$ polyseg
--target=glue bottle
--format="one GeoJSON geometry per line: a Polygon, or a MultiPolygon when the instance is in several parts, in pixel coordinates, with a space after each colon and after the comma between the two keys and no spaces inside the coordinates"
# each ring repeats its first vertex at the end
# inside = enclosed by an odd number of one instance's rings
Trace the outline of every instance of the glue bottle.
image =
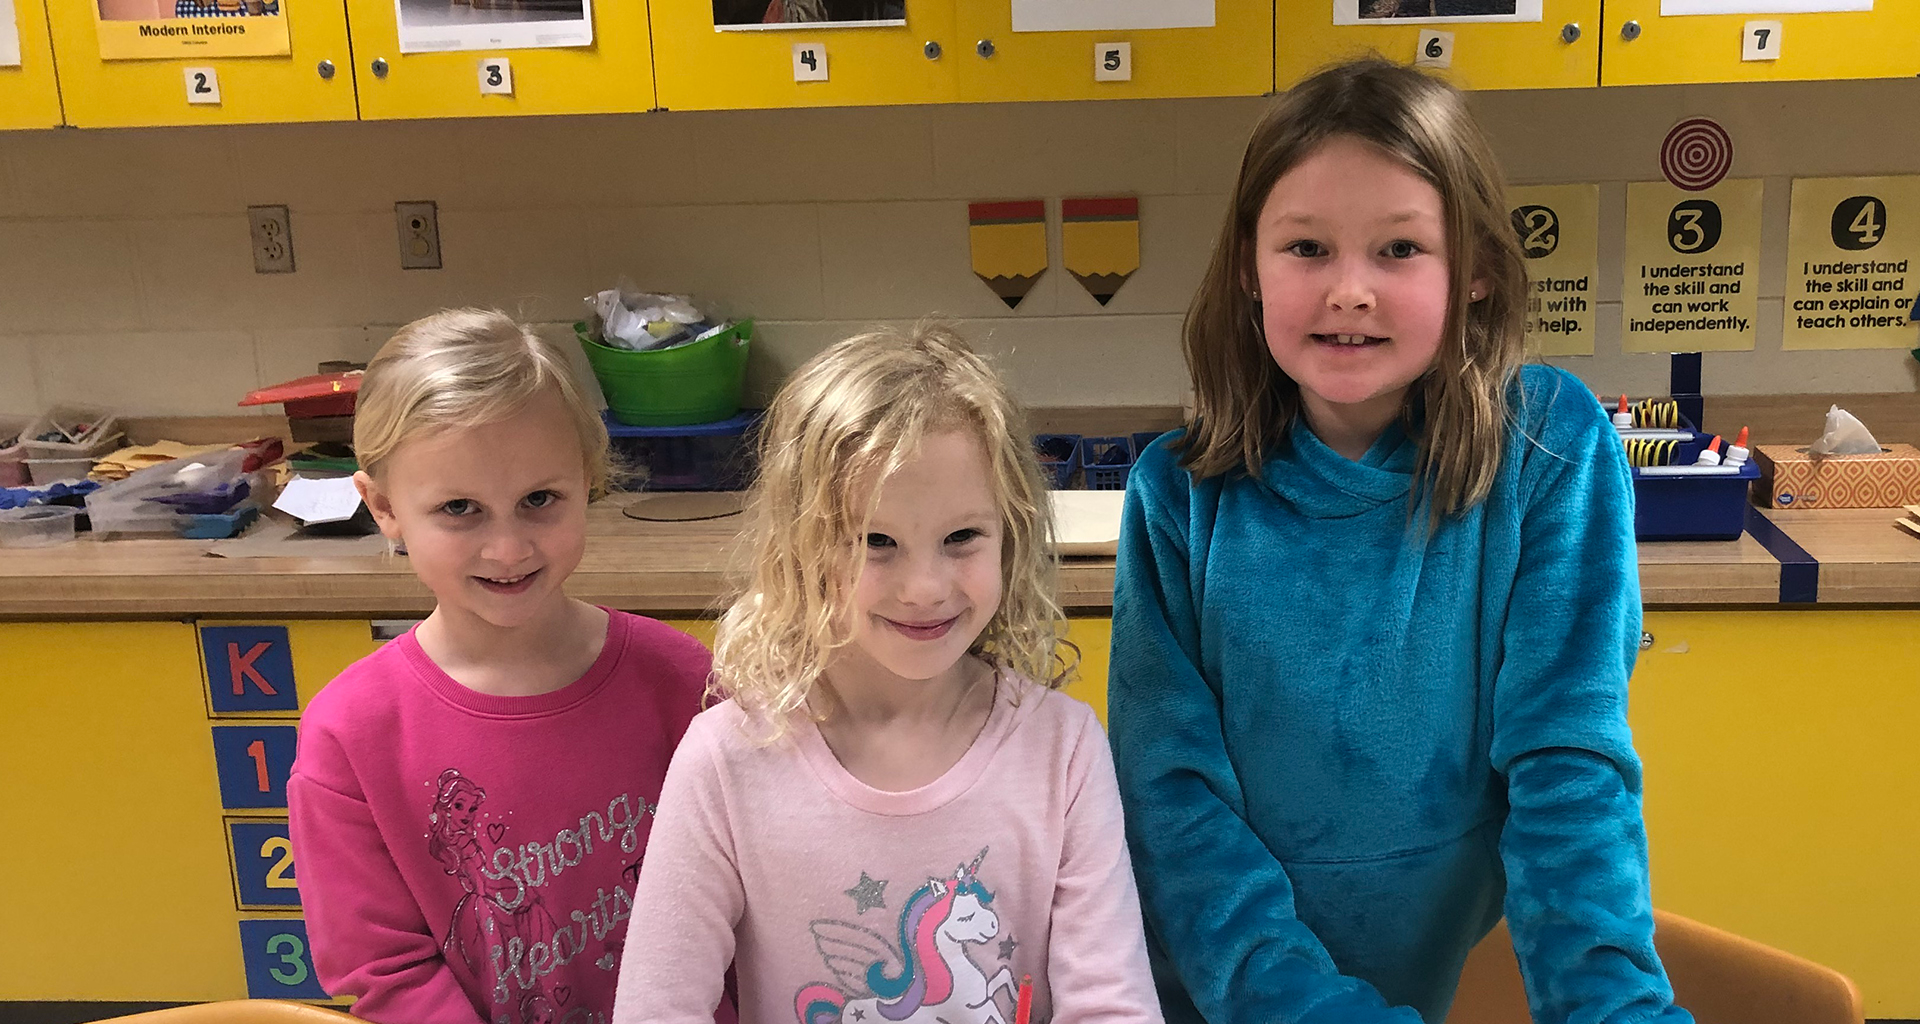
{"type": "Polygon", "coordinates": [[[1748,459],[1750,454],[1747,445],[1749,437],[1749,428],[1743,425],[1734,443],[1727,448],[1724,464],[1728,466],[1737,467],[1742,466],[1748,459]]]}
{"type": "Polygon", "coordinates": [[[1702,450],[1696,460],[1696,465],[1707,466],[1716,466],[1721,464],[1722,458],[1720,452],[1722,441],[1721,436],[1715,435],[1706,449],[1702,450]]]}
{"type": "Polygon", "coordinates": [[[1616,412],[1612,414],[1611,421],[1616,430],[1623,432],[1634,428],[1634,417],[1629,407],[1628,396],[1621,394],[1616,412]]]}

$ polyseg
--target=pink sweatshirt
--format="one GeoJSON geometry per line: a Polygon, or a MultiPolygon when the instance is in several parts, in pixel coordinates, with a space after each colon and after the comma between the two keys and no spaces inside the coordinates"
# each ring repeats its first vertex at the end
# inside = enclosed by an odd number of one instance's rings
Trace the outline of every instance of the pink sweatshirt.
{"type": "Polygon", "coordinates": [[[672,763],[634,905],[634,922],[614,1014],[617,1023],[704,1024],[722,996],[722,973],[734,962],[743,1024],[866,1024],[1013,1021],[1015,992],[1023,974],[1034,978],[1034,1022],[1159,1022],[1108,743],[1091,709],[1071,698],[1003,677],[990,717],[970,749],[939,779],[911,792],[879,792],[842,768],[813,723],[798,715],[793,730],[770,746],[757,745],[745,731],[745,712],[729,701],[696,717],[672,763]]]}
{"type": "Polygon", "coordinates": [[[288,796],[300,891],[319,979],[330,993],[357,995],[356,1015],[391,1024],[602,1024],[609,1018],[633,888],[670,756],[699,706],[711,658],[700,642],[657,621],[612,611],[604,650],[584,676],[558,691],[530,697],[496,697],[471,691],[438,669],[410,632],[351,666],[317,694],[304,713],[288,796]]]}

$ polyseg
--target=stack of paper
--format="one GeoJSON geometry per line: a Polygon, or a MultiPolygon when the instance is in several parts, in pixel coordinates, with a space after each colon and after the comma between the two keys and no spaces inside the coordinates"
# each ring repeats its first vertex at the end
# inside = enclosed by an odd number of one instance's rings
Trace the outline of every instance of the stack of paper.
{"type": "Polygon", "coordinates": [[[1912,533],[1916,536],[1920,536],[1920,505],[1906,505],[1903,509],[1906,516],[1896,521],[1896,525],[1912,533]]]}

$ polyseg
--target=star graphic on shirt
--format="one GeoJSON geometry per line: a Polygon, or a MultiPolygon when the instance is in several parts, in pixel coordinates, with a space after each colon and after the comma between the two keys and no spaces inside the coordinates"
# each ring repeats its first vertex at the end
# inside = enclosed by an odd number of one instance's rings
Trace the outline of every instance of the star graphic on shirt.
{"type": "Polygon", "coordinates": [[[1013,937],[1009,936],[998,944],[998,956],[1001,961],[1007,961],[1011,959],[1015,950],[1019,944],[1013,937]]]}
{"type": "Polygon", "coordinates": [[[873,879],[862,870],[858,884],[843,892],[855,901],[858,914],[863,914],[870,909],[885,909],[884,890],[888,881],[873,879]]]}
{"type": "Polygon", "coordinates": [[[851,1018],[857,1021],[864,1020],[865,1014],[865,1010],[857,1007],[851,1013],[851,1018]]]}

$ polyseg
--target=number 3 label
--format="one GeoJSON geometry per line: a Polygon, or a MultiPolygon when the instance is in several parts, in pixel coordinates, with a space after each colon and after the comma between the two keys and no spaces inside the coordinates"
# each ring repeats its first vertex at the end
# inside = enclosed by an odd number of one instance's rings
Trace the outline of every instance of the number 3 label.
{"type": "Polygon", "coordinates": [[[319,983],[311,961],[310,947],[304,921],[297,918],[243,920],[239,924],[249,998],[324,1000],[330,998],[319,983]]]}
{"type": "Polygon", "coordinates": [[[513,95],[514,91],[512,72],[509,59],[505,58],[488,58],[481,62],[479,70],[479,92],[484,95],[513,95]]]}

